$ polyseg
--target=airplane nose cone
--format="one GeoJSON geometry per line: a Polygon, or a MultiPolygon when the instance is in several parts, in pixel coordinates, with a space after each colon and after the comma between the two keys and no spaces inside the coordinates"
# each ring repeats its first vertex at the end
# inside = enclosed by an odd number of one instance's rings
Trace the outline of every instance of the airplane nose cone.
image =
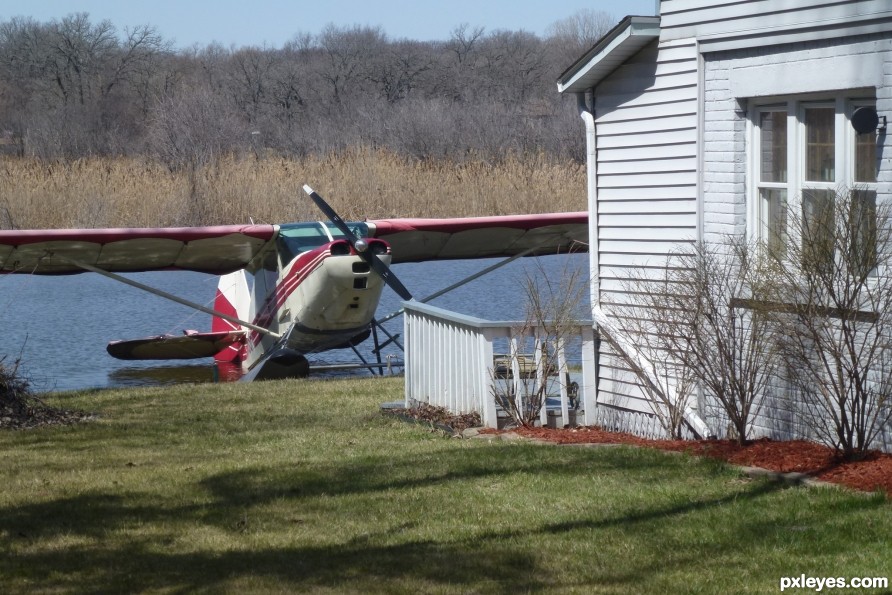
{"type": "Polygon", "coordinates": [[[354,248],[359,252],[365,252],[368,247],[368,242],[363,239],[357,239],[354,244],[354,248]]]}

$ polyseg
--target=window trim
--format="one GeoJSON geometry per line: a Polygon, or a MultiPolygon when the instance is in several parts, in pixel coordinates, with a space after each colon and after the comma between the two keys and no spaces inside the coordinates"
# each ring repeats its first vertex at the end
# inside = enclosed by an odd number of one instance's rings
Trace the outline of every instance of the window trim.
{"type": "Polygon", "coordinates": [[[776,101],[756,106],[749,110],[751,115],[748,121],[748,166],[747,193],[748,215],[748,238],[751,240],[768,238],[770,234],[769,208],[768,201],[762,197],[762,189],[776,189],[786,191],[787,211],[789,214],[793,195],[790,188],[798,178],[794,167],[795,161],[790,154],[798,150],[791,146],[791,132],[796,130],[794,126],[795,117],[791,118],[789,102],[780,103],[776,101]],[[772,112],[782,112],[787,114],[787,143],[786,182],[762,182],[762,136],[761,115],[772,112]]]}
{"type": "MultiPolygon", "coordinates": [[[[746,236],[751,241],[764,241],[770,237],[769,210],[762,193],[765,188],[786,188],[786,217],[803,216],[803,190],[811,188],[834,191],[840,187],[861,188],[877,191],[877,182],[855,182],[856,134],[850,123],[851,114],[858,106],[876,106],[875,89],[806,95],[752,99],[748,102],[746,128],[746,193],[747,209],[746,236]],[[806,180],[807,160],[805,110],[810,107],[834,107],[834,180],[830,182],[811,182],[806,180]],[[761,181],[762,135],[761,115],[772,111],[785,111],[787,115],[787,183],[767,182],[761,181]]],[[[790,227],[786,224],[785,233],[791,233],[790,227]]],[[[789,240],[799,242],[801,238],[796,237],[789,240]]]]}

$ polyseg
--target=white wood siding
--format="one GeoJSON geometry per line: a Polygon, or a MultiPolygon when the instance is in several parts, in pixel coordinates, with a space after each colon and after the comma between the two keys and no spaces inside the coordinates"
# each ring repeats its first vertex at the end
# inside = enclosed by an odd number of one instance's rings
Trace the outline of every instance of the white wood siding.
{"type": "Polygon", "coordinates": [[[661,41],[696,38],[704,52],[764,46],[770,44],[802,42],[819,38],[839,37],[888,31],[892,23],[892,3],[888,0],[848,0],[844,2],[837,0],[713,0],[707,3],[700,0],[661,0],[661,41]]]}
{"type": "MultiPolygon", "coordinates": [[[[706,54],[703,64],[703,140],[701,152],[702,237],[708,242],[721,242],[727,234],[743,236],[753,221],[747,221],[747,169],[753,165],[747,161],[747,100],[770,96],[802,98],[813,92],[827,92],[858,96],[875,94],[879,114],[891,113],[892,107],[892,26],[885,36],[871,35],[841,39],[817,39],[793,46],[766,46],[706,54]]],[[[780,374],[768,391],[766,401],[753,425],[753,434],[782,439],[794,437],[814,437],[800,415],[795,413],[787,383],[780,374]]],[[[877,154],[882,155],[878,178],[878,197],[885,202],[892,198],[892,135],[881,135],[877,154]]],[[[717,406],[709,407],[707,418],[714,428],[721,430],[727,426],[717,406]]],[[[888,427],[874,446],[888,450],[892,447],[892,427],[888,427]]]]}
{"type": "MultiPolygon", "coordinates": [[[[649,44],[594,88],[598,159],[597,191],[598,195],[599,264],[602,304],[608,313],[611,305],[624,301],[623,284],[644,266],[661,266],[670,252],[695,239],[697,235],[697,187],[698,57],[695,43],[681,42],[649,44]]],[[[599,402],[636,411],[650,412],[650,407],[642,398],[634,376],[603,343],[599,371],[599,402]]]]}

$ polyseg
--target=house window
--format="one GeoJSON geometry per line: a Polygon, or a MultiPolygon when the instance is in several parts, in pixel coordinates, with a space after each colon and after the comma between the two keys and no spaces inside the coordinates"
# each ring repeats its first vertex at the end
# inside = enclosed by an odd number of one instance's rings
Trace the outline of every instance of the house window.
{"type": "Polygon", "coordinates": [[[758,135],[758,157],[757,206],[763,226],[760,235],[775,249],[780,249],[786,239],[786,227],[788,184],[788,113],[782,109],[766,109],[759,111],[756,130],[758,135]]]}
{"type": "Polygon", "coordinates": [[[875,246],[872,241],[875,224],[877,166],[876,131],[858,136],[850,123],[851,113],[858,107],[875,105],[875,99],[848,97],[794,98],[762,104],[752,104],[750,108],[751,146],[749,226],[751,236],[782,254],[792,228],[802,230],[803,253],[811,260],[803,266],[830,264],[834,257],[832,236],[834,199],[840,190],[852,191],[857,210],[854,249],[859,250],[864,266],[872,268],[875,257],[875,246]],[[789,226],[789,217],[800,217],[801,225],[789,226]]]}

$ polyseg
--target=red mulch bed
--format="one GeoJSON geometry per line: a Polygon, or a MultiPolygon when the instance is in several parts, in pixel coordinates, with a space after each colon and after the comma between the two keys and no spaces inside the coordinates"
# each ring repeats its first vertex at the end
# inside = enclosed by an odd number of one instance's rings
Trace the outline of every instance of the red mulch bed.
{"type": "Polygon", "coordinates": [[[709,440],[693,441],[671,440],[651,440],[624,433],[612,432],[590,427],[565,429],[537,428],[520,428],[512,431],[522,436],[562,444],[599,443],[627,444],[689,453],[694,455],[718,458],[735,465],[758,467],[782,473],[796,472],[810,475],[821,480],[846,486],[857,490],[870,491],[882,490],[888,495],[892,495],[892,454],[870,452],[862,461],[844,462],[828,447],[803,440],[777,441],[766,439],[755,440],[742,447],[730,440],[709,440]]]}

